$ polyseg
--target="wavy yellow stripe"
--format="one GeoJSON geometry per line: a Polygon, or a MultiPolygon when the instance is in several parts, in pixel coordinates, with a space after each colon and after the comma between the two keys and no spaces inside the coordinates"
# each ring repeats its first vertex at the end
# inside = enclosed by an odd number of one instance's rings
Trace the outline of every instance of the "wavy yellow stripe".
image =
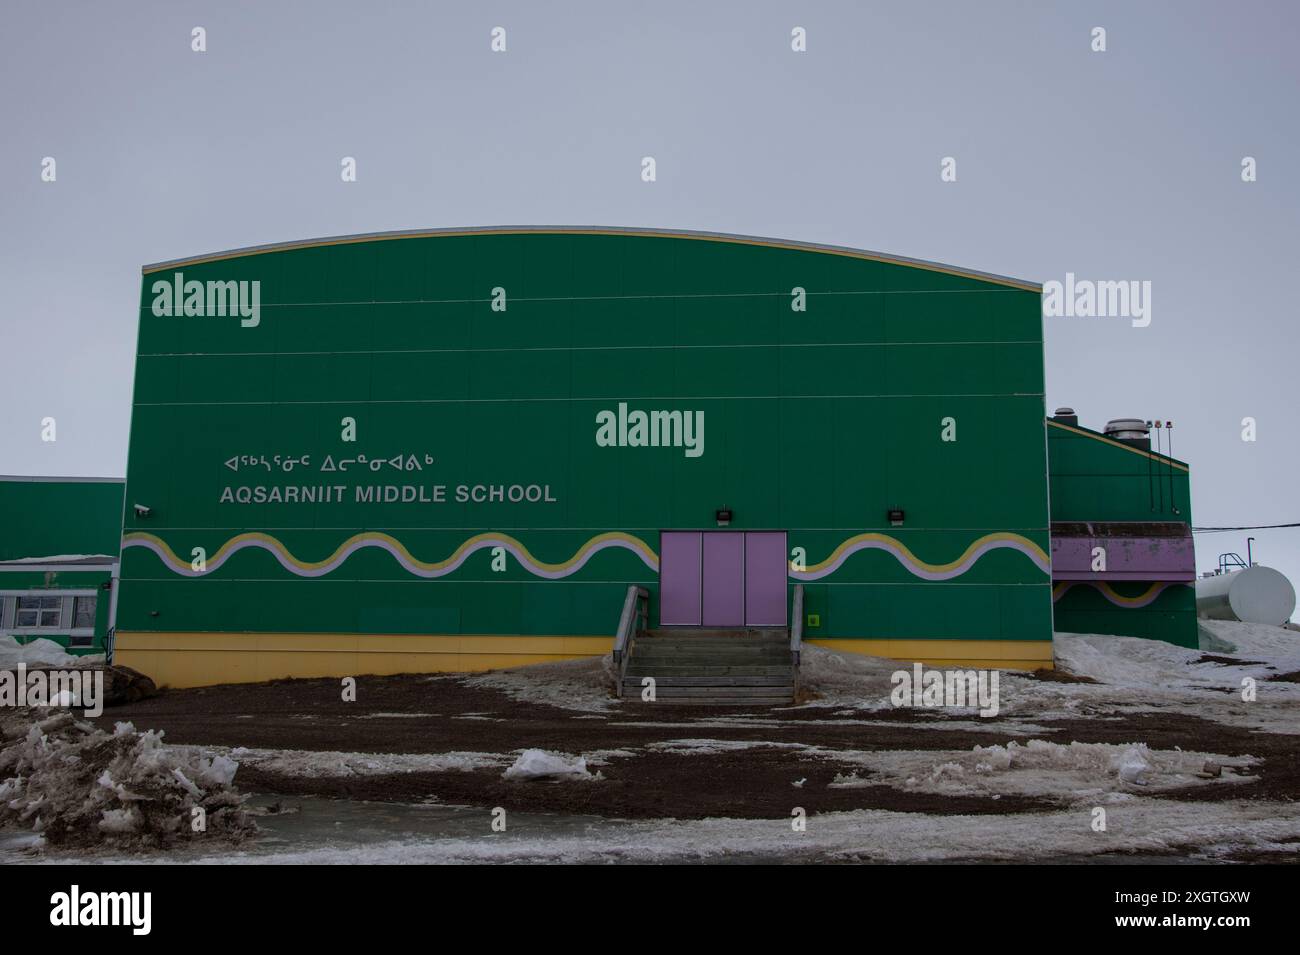
{"type": "Polygon", "coordinates": [[[1027,537],[1009,532],[996,532],[985,535],[972,542],[958,558],[945,563],[931,563],[921,559],[899,540],[891,536],[872,532],[856,535],[843,542],[824,560],[792,575],[799,579],[817,579],[835,570],[851,554],[864,549],[880,549],[889,552],[912,573],[928,579],[949,579],[966,571],[985,553],[993,549],[1010,548],[1026,555],[1044,572],[1049,572],[1050,561],[1043,549],[1027,537]]]}
{"type": "Polygon", "coordinates": [[[1187,585],[1173,582],[1162,581],[1151,583],[1142,593],[1132,597],[1124,596],[1114,589],[1107,581],[1067,581],[1056,584],[1053,589],[1053,602],[1059,600],[1073,586],[1084,585],[1092,587],[1102,594],[1108,601],[1117,606],[1135,609],[1146,607],[1153,603],[1162,592],[1170,587],[1187,585]]]}
{"type": "Polygon", "coordinates": [[[347,539],[330,556],[318,561],[304,561],[293,555],[283,543],[273,536],[259,532],[244,533],[229,539],[206,561],[202,570],[194,569],[191,562],[177,555],[166,542],[152,534],[134,531],[123,538],[123,547],[143,547],[154,552],[174,571],[191,576],[199,576],[216,570],[237,551],[251,547],[270,551],[282,566],[301,576],[319,576],[337,568],[353,553],[366,547],[377,547],[391,553],[405,569],[420,576],[433,577],[442,576],[458,568],[470,554],[486,547],[504,547],[531,573],[550,578],[567,576],[579,569],[595,552],[612,547],[630,550],[652,569],[658,570],[658,558],[646,542],[635,536],[620,532],[604,533],[589,539],[567,561],[552,563],[539,560],[517,539],[510,535],[488,532],[466,539],[447,559],[432,562],[419,560],[400,541],[388,534],[380,532],[359,533],[347,539]]]}

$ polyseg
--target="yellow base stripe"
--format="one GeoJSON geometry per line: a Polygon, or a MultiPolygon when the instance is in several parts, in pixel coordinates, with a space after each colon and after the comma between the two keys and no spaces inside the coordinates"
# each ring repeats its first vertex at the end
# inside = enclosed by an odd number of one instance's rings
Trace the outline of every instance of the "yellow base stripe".
{"type": "Polygon", "coordinates": [[[810,644],[838,651],[938,666],[1029,670],[1054,668],[1052,641],[909,639],[822,639],[805,641],[810,644]]]}
{"type": "Polygon", "coordinates": [[[148,675],[160,686],[181,688],[233,683],[250,683],[289,678],[312,678],[413,673],[472,672],[601,655],[610,651],[613,637],[572,636],[236,633],[178,633],[118,632],[114,660],[148,675]]]}
{"type": "MultiPolygon", "coordinates": [[[[290,633],[118,632],[114,661],[149,675],[159,686],[182,688],[234,683],[253,683],[286,678],[340,678],[348,676],[472,672],[603,655],[612,648],[611,637],[547,635],[294,634],[290,633]]],[[[1053,667],[1051,641],[859,639],[809,640],[810,644],[830,649],[929,665],[1028,670],[1053,667]]]]}

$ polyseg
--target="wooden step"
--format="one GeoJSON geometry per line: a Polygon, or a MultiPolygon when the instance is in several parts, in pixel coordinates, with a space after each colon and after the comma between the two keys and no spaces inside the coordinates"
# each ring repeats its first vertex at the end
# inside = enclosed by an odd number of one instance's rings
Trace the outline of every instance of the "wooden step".
{"type": "Polygon", "coordinates": [[[758,645],[738,642],[724,646],[704,646],[687,644],[659,643],[636,641],[632,648],[634,653],[649,656],[683,655],[695,658],[716,655],[789,655],[790,649],[785,645],[758,645]]]}
{"type": "Polygon", "coordinates": [[[644,678],[655,680],[656,702],[674,702],[685,705],[705,704],[786,705],[793,701],[795,690],[795,661],[790,651],[788,631],[781,629],[750,630],[742,629],[665,629],[638,633],[630,645],[626,671],[620,686],[621,696],[630,702],[639,702],[644,678]]]}
{"type": "Polygon", "coordinates": [[[735,639],[753,639],[776,640],[788,639],[788,631],[774,628],[748,629],[659,628],[641,632],[637,637],[653,640],[664,639],[700,640],[735,639]]]}
{"type": "Polygon", "coordinates": [[[793,688],[793,677],[790,673],[783,675],[755,676],[669,676],[661,677],[627,676],[624,680],[625,685],[634,684],[639,688],[645,678],[655,679],[656,688],[691,686],[714,686],[723,687],[746,686],[784,686],[793,688]]]}
{"type": "Polygon", "coordinates": [[[644,676],[663,677],[696,675],[701,676],[738,676],[742,675],[763,676],[793,675],[793,666],[788,663],[783,665],[727,664],[694,665],[688,664],[651,664],[634,658],[629,664],[625,674],[627,678],[644,676]]]}
{"type": "MultiPolygon", "coordinates": [[[[786,703],[793,701],[793,687],[754,686],[656,686],[656,701],[673,700],[685,700],[693,702],[730,701],[772,701],[786,703]]],[[[639,700],[642,688],[638,685],[624,685],[624,698],[631,700],[639,700]]]]}

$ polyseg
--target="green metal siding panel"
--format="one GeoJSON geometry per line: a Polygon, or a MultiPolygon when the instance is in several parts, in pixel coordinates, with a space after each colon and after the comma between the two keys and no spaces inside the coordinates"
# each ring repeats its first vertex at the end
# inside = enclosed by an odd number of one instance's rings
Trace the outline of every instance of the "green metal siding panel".
{"type": "MultiPolygon", "coordinates": [[[[1092,586],[1077,585],[1068,589],[1055,605],[1055,628],[1063,632],[1107,634],[1151,638],[1194,649],[1199,645],[1194,586],[1189,585],[1172,586],[1161,592],[1154,602],[1144,607],[1118,607],[1092,586]]],[[[1116,583],[1111,586],[1114,591],[1125,597],[1137,598],[1151,585],[1147,583],[1116,583]]]]}
{"type": "Polygon", "coordinates": [[[1170,466],[1165,459],[1152,457],[1098,438],[1048,424],[1049,463],[1051,486],[1051,516],[1053,521],[1175,521],[1191,524],[1189,471],[1170,466]]]}
{"type": "Polygon", "coordinates": [[[117,556],[120,545],[124,482],[79,480],[63,481],[14,479],[0,481],[0,560],[79,554],[117,556]]]}

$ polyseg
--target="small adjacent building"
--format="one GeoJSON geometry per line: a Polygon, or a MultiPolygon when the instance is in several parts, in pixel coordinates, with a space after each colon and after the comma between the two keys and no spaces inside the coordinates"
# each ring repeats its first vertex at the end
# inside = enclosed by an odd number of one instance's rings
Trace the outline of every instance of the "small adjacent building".
{"type": "Polygon", "coordinates": [[[1101,432],[1082,426],[1072,408],[1059,409],[1047,422],[1051,517],[1051,539],[1054,627],[1056,631],[1109,634],[1154,638],[1194,649],[1198,644],[1195,583],[1196,569],[1191,523],[1189,465],[1151,449],[1151,436],[1157,424],[1166,433],[1171,424],[1134,419],[1112,419],[1101,432]]]}
{"type": "Polygon", "coordinates": [[[124,479],[114,478],[0,476],[0,634],[13,638],[20,646],[41,638],[55,642],[72,655],[105,654],[110,638],[120,550],[124,479]]]}

